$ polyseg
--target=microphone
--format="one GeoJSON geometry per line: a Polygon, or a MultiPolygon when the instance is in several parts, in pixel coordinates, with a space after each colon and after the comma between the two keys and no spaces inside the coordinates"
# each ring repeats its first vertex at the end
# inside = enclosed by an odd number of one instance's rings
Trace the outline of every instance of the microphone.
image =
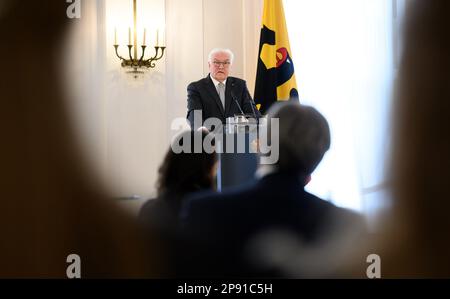
{"type": "Polygon", "coordinates": [[[256,121],[257,119],[258,121],[258,119],[255,112],[254,107],[254,102],[252,98],[251,97],[250,95],[249,100],[250,98],[250,103],[253,115],[256,121]]]}
{"type": "MultiPolygon", "coordinates": [[[[240,105],[239,104],[239,103],[234,95],[233,90],[231,92],[231,96],[234,101],[237,105],[240,111],[244,116],[245,114],[242,109],[240,105]]],[[[232,88],[234,87],[234,83],[232,83],[232,88]]]]}

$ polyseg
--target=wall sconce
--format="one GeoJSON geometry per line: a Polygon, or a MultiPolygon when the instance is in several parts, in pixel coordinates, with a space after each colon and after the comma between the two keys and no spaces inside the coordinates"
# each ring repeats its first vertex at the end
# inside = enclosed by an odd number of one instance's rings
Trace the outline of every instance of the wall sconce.
{"type": "Polygon", "coordinates": [[[161,59],[164,55],[166,47],[164,46],[159,46],[159,30],[157,30],[157,35],[155,49],[155,53],[153,57],[149,58],[145,58],[146,44],[146,29],[144,29],[143,42],[141,46],[142,52],[140,58],[138,58],[137,33],[137,0],[133,0],[133,19],[134,23],[133,40],[134,41],[132,44],[132,32],[130,27],[129,30],[128,39],[129,41],[127,46],[128,50],[129,60],[119,55],[119,46],[117,42],[117,28],[114,33],[115,34],[114,45],[116,55],[121,61],[121,66],[130,70],[126,73],[132,73],[136,79],[139,74],[144,74],[145,69],[153,68],[157,65],[155,62],[161,59]]]}

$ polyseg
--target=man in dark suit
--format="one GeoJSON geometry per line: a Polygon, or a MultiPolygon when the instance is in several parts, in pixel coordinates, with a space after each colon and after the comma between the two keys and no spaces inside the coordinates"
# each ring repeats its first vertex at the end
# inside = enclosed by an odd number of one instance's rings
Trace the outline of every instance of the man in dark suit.
{"type": "Polygon", "coordinates": [[[279,118],[279,141],[279,159],[275,165],[261,165],[259,171],[260,179],[251,185],[238,188],[221,194],[205,193],[189,199],[182,213],[185,232],[190,236],[196,245],[191,252],[188,274],[196,276],[249,277],[324,277],[335,271],[336,259],[348,252],[365,230],[362,217],[353,212],[340,208],[305,191],[304,186],[309,182],[310,176],[330,146],[330,133],[328,124],[324,117],[313,108],[299,105],[298,102],[275,104],[269,111],[269,118],[279,118]]]}
{"type": "Polygon", "coordinates": [[[233,53],[227,49],[213,49],[209,55],[208,62],[210,72],[207,77],[190,84],[187,89],[188,96],[187,105],[187,118],[192,128],[195,129],[202,126],[205,120],[209,118],[217,118],[223,125],[226,121],[226,118],[235,116],[237,114],[247,114],[256,117],[261,117],[260,113],[256,108],[247,88],[246,83],[244,80],[229,76],[234,57],[233,53]],[[201,118],[195,124],[194,119],[195,111],[199,111],[201,118]]]}

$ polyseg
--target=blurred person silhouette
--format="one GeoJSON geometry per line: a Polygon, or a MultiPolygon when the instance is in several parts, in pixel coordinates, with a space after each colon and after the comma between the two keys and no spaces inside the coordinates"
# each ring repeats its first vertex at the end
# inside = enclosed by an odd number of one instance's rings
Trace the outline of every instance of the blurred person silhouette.
{"type": "Polygon", "coordinates": [[[399,71],[393,117],[395,127],[393,140],[392,177],[393,198],[389,221],[385,225],[383,239],[376,247],[381,259],[381,273],[384,278],[450,278],[450,218],[448,214],[450,210],[450,200],[447,189],[450,176],[450,140],[448,131],[450,119],[450,0],[435,0],[419,1],[413,0],[408,3],[404,40],[404,51],[399,71]]]}
{"type": "Polygon", "coordinates": [[[214,140],[212,138],[208,141],[209,136],[206,130],[194,131],[189,130],[181,133],[175,138],[167,152],[163,161],[159,169],[159,175],[157,183],[157,198],[148,200],[141,209],[139,217],[142,223],[151,228],[154,228],[169,234],[176,233],[179,227],[180,211],[183,199],[188,195],[195,192],[213,189],[217,162],[215,151],[206,151],[202,144],[205,142],[213,145],[214,140]],[[201,142],[201,147],[199,151],[195,152],[195,141],[201,142]],[[183,151],[179,152],[173,150],[178,147],[183,148],[183,151]],[[187,141],[189,144],[182,144],[187,141]]]}
{"type": "Polygon", "coordinates": [[[214,150],[214,139],[206,130],[193,131],[189,130],[176,136],[167,152],[163,162],[159,169],[159,177],[157,183],[157,197],[146,202],[140,210],[139,219],[145,230],[165,243],[164,251],[167,258],[166,266],[167,270],[162,277],[167,278],[178,277],[187,271],[186,267],[191,255],[195,253],[195,249],[190,240],[180,230],[180,212],[182,204],[187,196],[197,192],[214,189],[214,182],[216,171],[216,154],[214,150]],[[204,144],[212,147],[205,149],[204,144]]]}
{"type": "Polygon", "coordinates": [[[148,235],[144,236],[136,223],[119,209],[89,174],[89,169],[85,167],[74,133],[68,122],[69,117],[64,102],[65,98],[60,80],[61,76],[60,61],[64,59],[62,49],[69,21],[66,15],[67,3],[59,0],[22,2],[9,0],[2,0],[2,10],[0,14],[0,33],[2,37],[0,55],[5,58],[2,64],[5,70],[0,73],[1,96],[0,131],[3,141],[0,150],[2,205],[0,212],[0,277],[65,278],[68,266],[67,257],[71,254],[77,254],[81,260],[81,278],[156,277],[164,266],[163,258],[158,251],[158,242],[148,235]]]}
{"type": "Polygon", "coordinates": [[[203,194],[190,198],[182,212],[184,230],[197,244],[197,255],[192,257],[191,275],[195,277],[209,276],[226,277],[319,277],[332,272],[335,266],[334,261],[350,247],[356,233],[348,233],[350,227],[359,232],[365,228],[362,218],[354,212],[340,208],[305,191],[304,186],[309,182],[310,176],[330,147],[330,131],[326,119],[314,108],[300,105],[297,101],[274,104],[269,111],[268,119],[279,118],[279,159],[275,165],[261,165],[258,171],[260,179],[253,184],[241,187],[219,194],[203,194]]]}

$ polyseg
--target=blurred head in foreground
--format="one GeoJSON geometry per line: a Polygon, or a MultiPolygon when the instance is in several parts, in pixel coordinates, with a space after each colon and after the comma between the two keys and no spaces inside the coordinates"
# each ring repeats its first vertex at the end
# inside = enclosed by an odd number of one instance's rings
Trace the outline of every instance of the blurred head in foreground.
{"type": "Polygon", "coordinates": [[[207,131],[193,131],[189,130],[177,136],[168,150],[162,164],[159,169],[159,176],[157,186],[157,191],[159,196],[170,191],[170,192],[182,195],[204,189],[212,189],[214,184],[216,160],[216,156],[215,152],[209,152],[205,151],[203,144],[206,140],[210,145],[213,141],[212,136],[208,136],[207,131]],[[196,142],[202,145],[196,153],[195,148],[196,142]],[[180,152],[174,152],[175,148],[186,149],[180,152]]]}
{"type": "MultiPolygon", "coordinates": [[[[282,266],[284,272],[287,277],[314,277],[318,278],[331,277],[361,277],[360,270],[356,273],[341,270],[349,264],[363,264],[365,260],[356,249],[355,244],[365,239],[366,233],[365,221],[361,215],[345,209],[338,208],[318,198],[298,199],[304,202],[315,202],[324,206],[317,207],[304,205],[297,215],[303,214],[305,223],[309,222],[307,230],[317,225],[322,228],[316,232],[319,241],[309,243],[294,237],[286,233],[267,234],[265,243],[266,251],[271,253],[264,256],[268,259],[277,260],[276,256],[284,256],[282,266]],[[314,218],[313,222],[306,219],[310,217],[314,218]],[[324,210],[329,210],[322,214],[324,210]]],[[[331,145],[331,137],[329,125],[324,116],[313,107],[302,105],[297,101],[277,102],[268,110],[268,119],[279,118],[279,160],[275,167],[276,172],[299,178],[299,183],[307,183],[311,175],[322,160],[331,145]]],[[[270,123],[269,130],[274,129],[270,123]]]]}
{"type": "Polygon", "coordinates": [[[194,131],[188,130],[176,136],[167,152],[165,157],[159,169],[159,177],[156,185],[157,189],[157,198],[147,201],[142,208],[139,216],[142,222],[147,228],[156,229],[168,233],[176,233],[178,230],[180,209],[186,196],[195,192],[213,189],[216,172],[216,163],[217,159],[212,145],[210,151],[206,151],[203,145],[204,143],[213,144],[213,137],[205,131],[194,131]]]}
{"type": "Polygon", "coordinates": [[[81,277],[137,277],[152,276],[155,269],[150,266],[148,257],[153,256],[155,250],[147,248],[134,223],[118,209],[85,167],[74,133],[68,124],[69,115],[64,104],[64,97],[61,87],[60,63],[63,58],[63,38],[70,21],[66,16],[67,2],[58,0],[26,2],[25,7],[23,3],[2,0],[0,11],[0,34],[5,41],[0,48],[0,57],[15,57],[19,59],[4,59],[3,64],[4,71],[0,72],[1,92],[0,133],[4,141],[0,150],[0,179],[2,183],[2,201],[0,209],[0,233],[2,240],[0,247],[0,277],[66,277],[67,257],[71,254],[77,254],[81,260],[81,277]]]}
{"type": "MultiPolygon", "coordinates": [[[[279,159],[275,166],[277,171],[295,174],[305,178],[311,175],[329,149],[331,140],[329,126],[327,121],[315,108],[307,106],[300,105],[298,101],[292,101],[288,102],[279,102],[274,104],[268,111],[268,119],[276,118],[279,119],[279,128],[278,133],[279,147],[279,159]]],[[[269,122],[269,130],[273,129],[271,128],[269,122]]]]}
{"type": "Polygon", "coordinates": [[[450,199],[448,187],[450,176],[450,135],[448,131],[450,124],[450,0],[428,0],[426,1],[410,1],[406,24],[404,51],[399,74],[395,103],[394,120],[395,127],[392,171],[393,181],[393,205],[391,222],[386,227],[388,237],[385,243],[385,253],[381,257],[383,264],[383,277],[450,277],[450,218],[448,214],[450,210],[450,199]]]}

